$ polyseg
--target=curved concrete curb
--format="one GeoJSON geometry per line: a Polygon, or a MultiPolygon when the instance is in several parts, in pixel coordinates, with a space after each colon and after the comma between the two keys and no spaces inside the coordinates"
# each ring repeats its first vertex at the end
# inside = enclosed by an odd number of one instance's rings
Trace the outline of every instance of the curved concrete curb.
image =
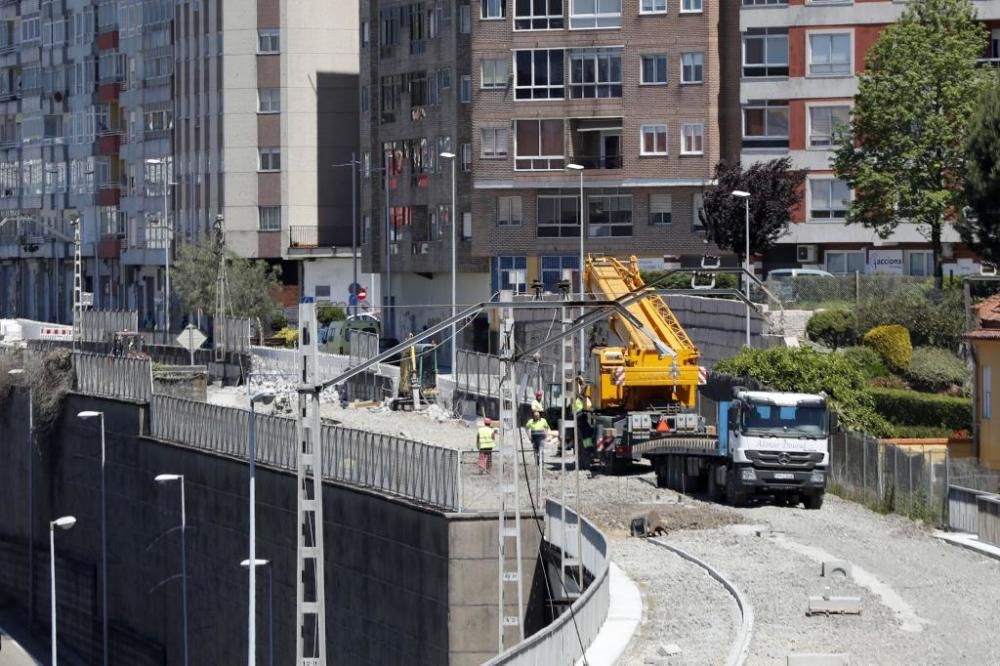
{"type": "Polygon", "coordinates": [[[648,541],[673,552],[679,556],[703,568],[715,579],[722,584],[735,600],[741,612],[742,622],[726,661],[727,666],[742,666],[748,658],[752,636],[754,617],[753,607],[738,588],[708,563],[677,547],[658,539],[648,539],[648,541]]]}
{"type": "Polygon", "coordinates": [[[611,561],[609,570],[610,580],[610,601],[607,616],[597,635],[585,653],[585,657],[577,660],[576,665],[589,664],[595,666],[615,663],[625,651],[642,618],[643,612],[640,590],[634,581],[615,563],[611,561]]]}

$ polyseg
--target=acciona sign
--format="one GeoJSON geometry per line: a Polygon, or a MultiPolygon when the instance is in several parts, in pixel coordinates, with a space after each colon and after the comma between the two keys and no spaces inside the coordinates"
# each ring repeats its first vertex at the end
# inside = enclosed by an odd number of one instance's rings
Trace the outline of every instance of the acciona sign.
{"type": "Polygon", "coordinates": [[[903,250],[869,250],[867,270],[870,273],[881,273],[904,274],[903,254],[903,250]]]}

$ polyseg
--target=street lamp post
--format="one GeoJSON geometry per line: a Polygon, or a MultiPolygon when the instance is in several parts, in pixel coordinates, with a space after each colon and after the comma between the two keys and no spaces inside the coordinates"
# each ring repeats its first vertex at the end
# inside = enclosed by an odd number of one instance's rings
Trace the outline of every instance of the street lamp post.
{"type": "MultiPolygon", "coordinates": [[[[249,562],[257,562],[256,554],[255,483],[256,431],[256,415],[255,406],[258,402],[264,404],[272,402],[275,396],[274,392],[265,390],[254,394],[250,399],[250,407],[248,429],[249,487],[249,562]]],[[[256,578],[255,574],[256,566],[248,567],[249,577],[248,629],[248,666],[256,666],[256,578]]]]}
{"type": "Polygon", "coordinates": [[[106,501],[106,448],[104,415],[103,411],[82,411],[77,414],[78,419],[86,420],[100,418],[100,457],[101,479],[101,547],[102,615],[103,665],[108,666],[109,660],[109,639],[107,593],[107,560],[106,501]]]}
{"type": "MultiPolygon", "coordinates": [[[[579,212],[580,220],[578,282],[578,293],[581,301],[585,299],[584,289],[585,249],[584,245],[587,227],[584,218],[584,209],[585,209],[583,180],[585,167],[575,163],[570,163],[566,167],[579,173],[579,195],[580,207],[579,212]]],[[[581,328],[579,337],[580,351],[580,374],[584,372],[586,360],[585,331],[581,328]]],[[[581,306],[580,317],[585,313],[581,306]]]]}
{"type": "Polygon", "coordinates": [[[181,516],[181,545],[182,555],[181,562],[182,596],[182,621],[183,643],[183,665],[188,666],[188,632],[187,599],[186,551],[186,515],[184,475],[176,474],[161,474],[156,476],[154,480],[158,483],[164,484],[176,481],[180,482],[181,516]]]}
{"type": "Polygon", "coordinates": [[[746,346],[751,347],[751,333],[750,296],[750,279],[749,275],[750,269],[750,193],[742,190],[733,190],[731,195],[743,199],[745,204],[745,254],[744,267],[747,272],[744,276],[745,284],[745,293],[747,301],[746,312],[746,346]]]}
{"type": "MultiPolygon", "coordinates": [[[[271,562],[266,559],[256,559],[254,567],[265,566],[267,570],[268,626],[268,662],[269,666],[274,666],[274,660],[273,645],[274,645],[273,634],[273,567],[271,562]]],[[[250,560],[246,559],[240,562],[242,567],[249,567],[250,560]]]]}
{"type": "Polygon", "coordinates": [[[75,516],[63,516],[50,522],[50,576],[51,588],[50,592],[51,606],[50,620],[51,624],[51,660],[52,666],[58,666],[57,645],[57,605],[56,588],[55,565],[55,541],[54,537],[56,528],[67,530],[72,528],[76,522],[75,516]]]}
{"type": "MultiPolygon", "coordinates": [[[[30,382],[27,386],[28,392],[28,413],[27,468],[28,510],[27,514],[28,530],[28,598],[29,622],[34,622],[34,550],[33,529],[34,525],[33,514],[33,456],[34,452],[33,439],[33,397],[30,382]]],[[[24,374],[24,369],[13,369],[8,371],[9,375],[16,377],[24,374]]]]}
{"type": "MultiPolygon", "coordinates": [[[[457,273],[457,253],[456,249],[458,236],[457,206],[456,195],[456,155],[451,152],[440,152],[441,157],[451,161],[451,183],[452,187],[451,206],[451,230],[450,235],[451,257],[451,317],[455,317],[457,310],[456,295],[457,289],[456,285],[457,273]]],[[[451,324],[451,355],[450,359],[452,376],[456,374],[457,344],[457,337],[456,323],[451,324]]]]}

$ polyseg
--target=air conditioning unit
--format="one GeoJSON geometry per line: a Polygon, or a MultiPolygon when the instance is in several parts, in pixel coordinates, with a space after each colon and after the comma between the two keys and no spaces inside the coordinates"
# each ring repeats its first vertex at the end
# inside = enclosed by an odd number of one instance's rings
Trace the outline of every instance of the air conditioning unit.
{"type": "Polygon", "coordinates": [[[796,261],[803,264],[811,264],[816,262],[817,258],[817,245],[796,245],[796,261]]]}

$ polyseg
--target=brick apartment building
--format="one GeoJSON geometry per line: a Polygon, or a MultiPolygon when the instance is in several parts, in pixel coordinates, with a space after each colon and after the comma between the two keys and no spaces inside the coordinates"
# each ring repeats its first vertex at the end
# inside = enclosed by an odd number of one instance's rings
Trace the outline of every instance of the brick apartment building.
{"type": "MultiPolygon", "coordinates": [[[[0,220],[0,316],[69,321],[72,292],[71,216],[82,217],[84,289],[94,293],[95,307],[139,309],[141,321],[162,326],[167,249],[206,236],[217,214],[225,217],[228,247],[239,254],[284,264],[284,280],[319,298],[347,301],[351,239],[350,170],[332,166],[348,161],[357,144],[357,0],[0,0],[0,220]]],[[[175,327],[181,315],[175,302],[173,317],[175,327]]]]}
{"type": "MultiPolygon", "coordinates": [[[[917,276],[931,275],[934,268],[929,244],[913,225],[901,225],[890,238],[882,240],[868,228],[843,224],[851,194],[846,184],[834,177],[830,164],[832,131],[847,122],[866,54],[887,24],[897,21],[905,8],[905,3],[882,0],[858,2],[743,0],[739,11],[743,58],[734,62],[739,68],[743,163],[789,155],[797,167],[808,170],[803,202],[788,233],[764,259],[764,269],[805,266],[822,268],[836,274],[873,271],[877,262],[881,270],[917,276]]],[[[979,270],[973,255],[961,246],[956,232],[950,228],[945,231],[945,275],[979,270]]],[[[986,0],[975,2],[979,17],[992,31],[990,50],[983,59],[1000,59],[1000,2],[986,0]]]]}
{"type": "MultiPolygon", "coordinates": [[[[720,85],[720,4],[703,0],[476,0],[466,3],[362,0],[362,143],[366,161],[388,165],[389,215],[384,215],[384,174],[374,172],[364,189],[365,261],[376,272],[391,269],[394,299],[437,306],[450,302],[451,164],[439,152],[457,154],[459,303],[483,299],[502,287],[526,291],[536,278],[552,291],[566,269],[576,270],[582,216],[587,252],[640,256],[647,267],[663,267],[665,254],[674,262],[697,263],[708,250],[697,216],[703,190],[726,145],[733,156],[738,136],[724,136],[719,117],[725,94],[720,85]],[[583,166],[584,211],[580,210],[580,172],[567,169],[571,163],[583,166]]],[[[446,308],[418,306],[400,310],[391,330],[402,334],[442,318],[446,308]]],[[[731,44],[739,44],[735,21],[722,22],[732,30],[731,44]]],[[[729,88],[733,106],[738,88],[729,88]]]]}

